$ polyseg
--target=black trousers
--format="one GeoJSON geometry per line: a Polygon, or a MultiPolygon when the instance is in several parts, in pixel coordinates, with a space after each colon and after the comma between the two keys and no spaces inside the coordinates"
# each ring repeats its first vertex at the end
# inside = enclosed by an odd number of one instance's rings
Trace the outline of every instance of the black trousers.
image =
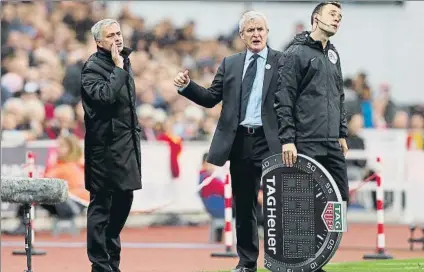
{"type": "Polygon", "coordinates": [[[87,212],[87,251],[89,259],[92,264],[92,272],[120,271],[119,269],[121,248],[120,237],[120,233],[124,226],[129,214],[133,200],[133,191],[128,191],[124,192],[90,192],[90,203],[87,212]]]}
{"type": "Polygon", "coordinates": [[[235,203],[236,226],[237,248],[237,252],[240,259],[238,265],[249,268],[256,268],[259,251],[259,243],[257,221],[257,209],[258,203],[257,201],[261,178],[262,170],[262,160],[271,155],[266,139],[262,131],[254,135],[249,135],[239,128],[234,142],[230,156],[230,172],[232,181],[233,203],[235,203]]]}
{"type": "Polygon", "coordinates": [[[347,168],[345,158],[342,150],[338,142],[298,142],[296,146],[298,154],[303,154],[308,156],[314,159],[324,166],[331,175],[335,181],[341,194],[342,200],[349,202],[349,192],[347,172],[347,168]]]}

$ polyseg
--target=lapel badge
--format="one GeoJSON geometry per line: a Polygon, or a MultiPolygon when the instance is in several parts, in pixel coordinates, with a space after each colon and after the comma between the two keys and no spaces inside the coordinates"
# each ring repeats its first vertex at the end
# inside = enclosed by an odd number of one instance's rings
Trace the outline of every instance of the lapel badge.
{"type": "Polygon", "coordinates": [[[271,67],[271,65],[270,64],[266,64],[265,67],[265,69],[269,70],[271,67]]]}

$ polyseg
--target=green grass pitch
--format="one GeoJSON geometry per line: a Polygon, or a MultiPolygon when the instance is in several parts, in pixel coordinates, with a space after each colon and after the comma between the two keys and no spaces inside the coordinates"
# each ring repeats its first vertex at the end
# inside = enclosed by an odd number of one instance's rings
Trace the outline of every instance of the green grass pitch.
{"type": "MultiPolygon", "coordinates": [[[[327,272],[424,272],[424,258],[420,259],[412,259],[390,260],[368,261],[355,262],[337,263],[331,263],[326,265],[323,269],[327,272]]],[[[269,270],[265,269],[259,269],[258,272],[269,272],[269,270]]],[[[231,272],[229,271],[217,271],[220,272],[231,272]]]]}

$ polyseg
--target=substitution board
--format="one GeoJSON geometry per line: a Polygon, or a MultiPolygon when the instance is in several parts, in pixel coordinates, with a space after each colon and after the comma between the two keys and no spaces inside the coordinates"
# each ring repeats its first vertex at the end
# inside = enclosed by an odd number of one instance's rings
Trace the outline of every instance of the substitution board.
{"type": "Polygon", "coordinates": [[[343,234],[347,230],[346,213],[346,203],[342,201],[340,192],[333,178],[323,166],[311,158],[302,154],[298,154],[297,160],[293,167],[288,167],[283,164],[281,154],[277,154],[263,160],[262,167],[262,183],[264,195],[263,209],[265,220],[264,226],[265,268],[273,272],[314,272],[326,264],[336,252],[343,234]]]}

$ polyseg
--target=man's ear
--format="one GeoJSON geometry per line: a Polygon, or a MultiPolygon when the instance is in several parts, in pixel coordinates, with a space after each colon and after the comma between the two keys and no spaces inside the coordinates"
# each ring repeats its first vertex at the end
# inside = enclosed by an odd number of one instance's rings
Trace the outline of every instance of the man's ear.
{"type": "Polygon", "coordinates": [[[244,40],[244,33],[242,32],[239,33],[241,39],[244,40]]]}
{"type": "Polygon", "coordinates": [[[318,24],[318,16],[317,18],[318,14],[316,14],[313,16],[313,20],[312,25],[317,24],[318,24]]]}

